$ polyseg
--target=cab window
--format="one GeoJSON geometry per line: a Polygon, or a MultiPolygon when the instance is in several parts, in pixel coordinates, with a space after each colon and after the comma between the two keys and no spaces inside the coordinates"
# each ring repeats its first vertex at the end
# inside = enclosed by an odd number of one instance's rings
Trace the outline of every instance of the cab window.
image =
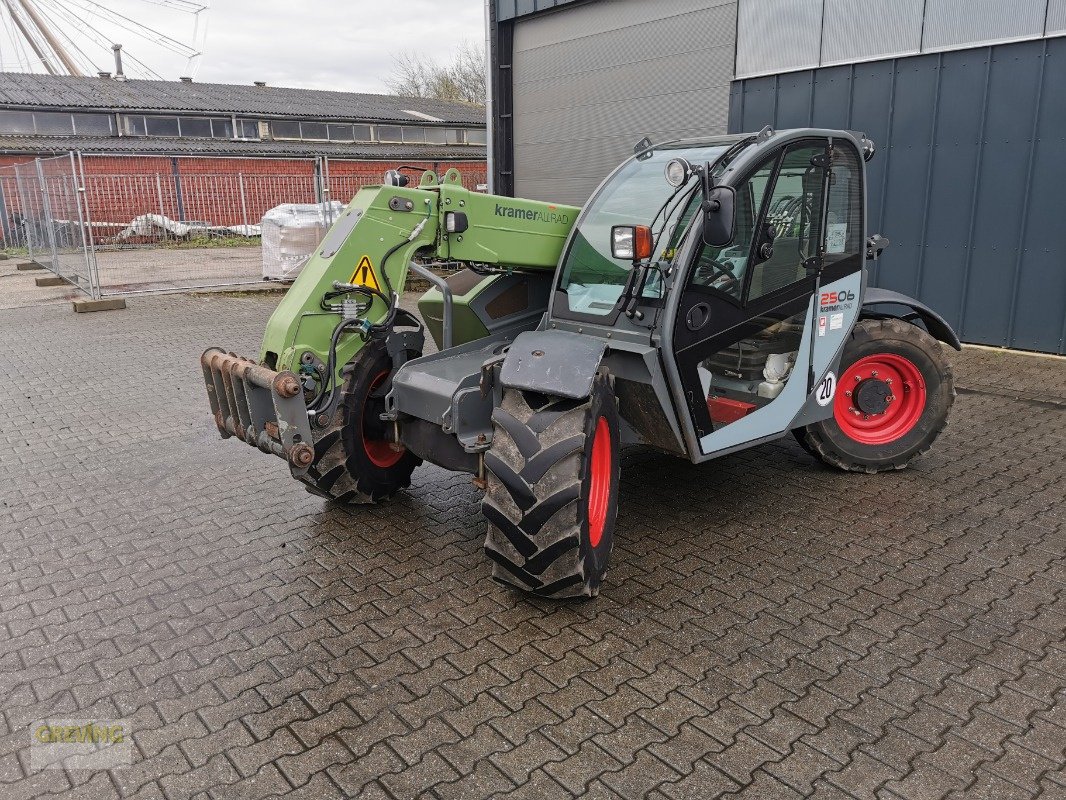
{"type": "Polygon", "coordinates": [[[772,177],[777,159],[775,155],[762,165],[737,191],[735,204],[736,224],[733,242],[725,247],[715,247],[703,244],[694,266],[691,281],[692,285],[714,289],[724,293],[739,302],[741,297],[758,218],[766,191],[772,177]]]}
{"type": "Polygon", "coordinates": [[[835,145],[831,181],[827,204],[825,258],[827,266],[850,257],[854,257],[862,253],[862,166],[859,155],[852,146],[835,145]]]}
{"type": "Polygon", "coordinates": [[[772,229],[772,255],[756,264],[752,269],[747,300],[752,301],[806,279],[808,275],[803,265],[806,260],[816,255],[823,241],[821,228],[824,169],[812,165],[811,159],[816,155],[825,153],[825,144],[797,146],[785,152],[775,184],[767,206],[765,229],[767,240],[772,229]]]}

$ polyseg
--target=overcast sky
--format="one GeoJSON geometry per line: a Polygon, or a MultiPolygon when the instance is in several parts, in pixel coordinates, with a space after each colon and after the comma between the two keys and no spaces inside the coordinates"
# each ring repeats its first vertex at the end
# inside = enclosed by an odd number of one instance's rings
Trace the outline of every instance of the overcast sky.
{"type": "MultiPolygon", "coordinates": [[[[207,37],[196,80],[240,84],[262,79],[273,85],[371,92],[387,92],[385,82],[393,67],[393,54],[414,50],[441,61],[447,61],[456,43],[463,40],[484,41],[484,0],[303,0],[214,0],[207,14],[207,37]]],[[[173,80],[187,73],[185,59],[118,27],[123,22],[113,17],[111,23],[93,6],[96,2],[183,42],[192,42],[193,17],[171,11],[164,4],[187,0],[37,0],[38,8],[101,69],[112,69],[109,41],[121,42],[129,56],[138,58],[164,77],[173,80]]],[[[12,41],[12,27],[4,12],[0,17],[0,64],[5,71],[23,70],[36,59],[29,48],[12,41]]],[[[129,73],[137,70],[136,64],[129,64],[129,73]]],[[[37,61],[32,71],[43,71],[37,61]]]]}

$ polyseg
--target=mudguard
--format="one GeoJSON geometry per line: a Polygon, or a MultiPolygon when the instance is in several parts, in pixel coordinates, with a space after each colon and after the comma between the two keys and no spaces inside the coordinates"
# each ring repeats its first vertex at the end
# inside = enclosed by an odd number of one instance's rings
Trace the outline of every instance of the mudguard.
{"type": "MultiPolygon", "coordinates": [[[[921,302],[903,294],[889,290],[879,288],[869,287],[865,292],[863,299],[863,309],[867,310],[870,306],[889,305],[901,305],[911,308],[914,315],[921,319],[929,333],[937,339],[950,345],[957,350],[961,350],[961,343],[956,334],[948,323],[937,313],[921,302]]],[[[884,316],[899,316],[887,312],[884,316]]]]}
{"type": "Polygon", "coordinates": [[[510,347],[501,368],[500,379],[505,387],[576,399],[581,399],[590,396],[593,382],[606,349],[606,343],[599,339],[574,333],[559,331],[527,331],[519,334],[510,347]]]}

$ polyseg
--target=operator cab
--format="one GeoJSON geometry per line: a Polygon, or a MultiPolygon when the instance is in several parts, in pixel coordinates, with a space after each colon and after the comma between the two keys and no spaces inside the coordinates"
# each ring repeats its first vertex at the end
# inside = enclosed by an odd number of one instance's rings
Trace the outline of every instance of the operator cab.
{"type": "Polygon", "coordinates": [[[714,164],[719,173],[754,139],[749,136],[729,136],[706,140],[673,142],[649,148],[622,164],[600,187],[580,215],[563,255],[551,312],[553,317],[611,327],[629,328],[647,332],[651,326],[647,320],[663,307],[665,279],[673,268],[679,246],[700,207],[700,196],[692,183],[675,187],[663,179],[666,166],[681,157],[697,162],[714,164]],[[620,250],[628,231],[635,231],[633,245],[648,247],[647,251],[620,250]]]}
{"type": "Polygon", "coordinates": [[[550,318],[585,323],[584,332],[593,335],[602,327],[659,336],[664,348],[664,371],[687,410],[690,453],[696,460],[760,437],[754,432],[785,430],[814,388],[811,374],[823,374],[859,314],[864,248],[864,156],[856,138],[811,131],[776,133],[766,129],[762,134],[660,144],[638,152],[603,183],[579,217],[563,255],[550,318]],[[843,292],[831,302],[811,296],[822,286],[843,292]]]}

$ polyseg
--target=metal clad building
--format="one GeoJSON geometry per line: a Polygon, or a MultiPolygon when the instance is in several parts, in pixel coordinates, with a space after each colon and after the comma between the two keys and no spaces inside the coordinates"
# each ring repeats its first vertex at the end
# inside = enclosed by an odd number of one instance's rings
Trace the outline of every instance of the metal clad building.
{"type": "Polygon", "coordinates": [[[660,139],[725,132],[734,59],[736,0],[616,0],[594,3],[539,3],[499,0],[497,30],[497,127],[505,142],[496,148],[498,191],[534,198],[581,204],[609,171],[632,151],[633,144],[645,135],[660,139]],[[523,9],[529,11],[562,5],[555,13],[522,16],[523,9]]]}
{"type": "Polygon", "coordinates": [[[492,0],[497,107],[494,111],[497,190],[579,203],[643,134],[658,140],[685,135],[811,125],[867,131],[880,148],[869,169],[870,227],[893,241],[871,276],[876,284],[917,296],[942,313],[965,341],[1066,354],[1066,201],[1066,20],[1066,0],[737,0],[658,0],[654,3],[634,0],[492,0]],[[728,113],[721,107],[722,59],[732,78],[728,113]]]}

